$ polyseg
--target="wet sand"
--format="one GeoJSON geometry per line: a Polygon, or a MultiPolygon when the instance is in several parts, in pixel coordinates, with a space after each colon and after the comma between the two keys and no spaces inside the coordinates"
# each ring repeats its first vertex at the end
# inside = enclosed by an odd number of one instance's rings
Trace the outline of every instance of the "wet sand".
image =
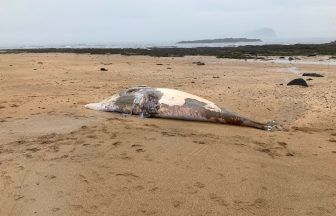
{"type": "Polygon", "coordinates": [[[312,57],[301,62],[284,64],[283,62],[227,60],[208,57],[159,58],[139,56],[72,54],[2,54],[0,58],[0,215],[336,215],[336,65],[318,64],[323,57],[312,57]],[[283,125],[284,131],[267,132],[249,128],[206,123],[156,119],[147,119],[110,113],[105,113],[84,109],[86,103],[99,101],[124,88],[141,84],[157,87],[175,88],[206,98],[222,106],[259,121],[276,120],[283,125]],[[286,86],[287,82],[305,72],[317,72],[325,76],[308,81],[310,87],[286,86]],[[204,66],[194,65],[195,61],[205,62],[204,66]],[[109,71],[99,71],[103,67],[109,71]]]}

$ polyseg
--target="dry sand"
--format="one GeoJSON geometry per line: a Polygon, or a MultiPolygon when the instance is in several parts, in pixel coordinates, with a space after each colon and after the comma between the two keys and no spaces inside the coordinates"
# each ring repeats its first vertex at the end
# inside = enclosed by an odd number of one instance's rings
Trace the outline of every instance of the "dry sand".
{"type": "MultiPolygon", "coordinates": [[[[138,56],[55,54],[2,54],[0,61],[0,215],[213,215],[336,215],[336,66],[324,64],[290,64],[217,59],[212,57],[158,58],[138,56]],[[261,121],[275,119],[284,126],[285,131],[269,132],[248,128],[215,124],[157,119],[147,119],[110,113],[105,113],[83,109],[84,104],[101,100],[122,89],[142,83],[149,86],[174,88],[198,95],[253,119],[261,121]],[[304,72],[317,72],[323,74],[325,78],[313,78],[309,88],[282,85],[304,72]],[[206,66],[196,66],[193,61],[204,61],[206,66]],[[104,66],[108,71],[99,71],[104,66]]],[[[320,57],[310,58],[309,62],[318,62],[320,57]]]]}

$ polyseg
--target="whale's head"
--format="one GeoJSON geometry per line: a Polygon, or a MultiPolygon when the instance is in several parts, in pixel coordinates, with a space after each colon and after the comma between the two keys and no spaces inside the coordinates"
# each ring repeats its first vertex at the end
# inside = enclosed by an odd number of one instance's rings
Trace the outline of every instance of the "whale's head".
{"type": "Polygon", "coordinates": [[[142,99],[143,95],[143,90],[149,87],[141,86],[137,86],[139,87],[133,87],[112,96],[100,102],[96,103],[92,103],[85,105],[86,108],[94,110],[102,111],[115,112],[128,113],[132,113],[134,109],[134,104],[137,104],[142,99]]]}

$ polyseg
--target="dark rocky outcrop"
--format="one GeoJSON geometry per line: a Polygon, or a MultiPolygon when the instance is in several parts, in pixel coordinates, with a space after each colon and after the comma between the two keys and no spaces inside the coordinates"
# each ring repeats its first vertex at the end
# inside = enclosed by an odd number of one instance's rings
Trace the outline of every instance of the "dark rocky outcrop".
{"type": "Polygon", "coordinates": [[[254,59],[258,56],[297,56],[320,55],[336,56],[336,43],[327,43],[325,44],[306,44],[284,45],[276,45],[278,44],[270,45],[253,46],[225,47],[209,47],[187,48],[162,48],[158,47],[133,49],[131,48],[52,48],[30,49],[13,49],[1,50],[0,54],[23,53],[70,53],[101,54],[119,54],[128,56],[133,55],[144,55],[160,57],[172,57],[195,56],[216,56],[220,58],[250,59],[254,59]]]}
{"type": "Polygon", "coordinates": [[[296,79],[295,79],[291,81],[287,84],[288,86],[291,85],[296,85],[301,86],[308,87],[308,86],[307,82],[303,79],[302,78],[298,78],[296,79]]]}

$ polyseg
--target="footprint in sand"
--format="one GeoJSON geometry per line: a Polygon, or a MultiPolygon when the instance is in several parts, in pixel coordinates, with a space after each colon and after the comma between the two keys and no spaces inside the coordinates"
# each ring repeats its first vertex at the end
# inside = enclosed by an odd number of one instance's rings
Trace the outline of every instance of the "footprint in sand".
{"type": "Polygon", "coordinates": [[[200,144],[205,144],[205,142],[203,141],[193,141],[193,143],[200,144]]]}
{"type": "Polygon", "coordinates": [[[87,138],[93,139],[97,139],[97,136],[95,135],[88,135],[87,138]]]}
{"type": "Polygon", "coordinates": [[[129,156],[125,153],[121,153],[119,159],[126,160],[132,160],[132,157],[129,156]]]}
{"type": "Polygon", "coordinates": [[[174,208],[180,208],[183,203],[182,201],[178,200],[174,200],[172,203],[174,208]]]}
{"type": "Polygon", "coordinates": [[[138,147],[142,147],[143,146],[138,144],[134,144],[130,147],[134,148],[138,147]]]}
{"type": "Polygon", "coordinates": [[[126,179],[133,180],[141,178],[137,175],[131,172],[126,172],[124,173],[117,173],[116,176],[121,177],[125,177],[126,179]]]}
{"type": "Polygon", "coordinates": [[[53,212],[57,212],[61,210],[60,208],[52,208],[51,211],[53,212]]]}
{"type": "Polygon", "coordinates": [[[25,197],[22,195],[14,195],[14,200],[17,201],[25,197]]]}
{"type": "Polygon", "coordinates": [[[141,185],[139,185],[133,188],[136,190],[139,191],[146,189],[141,185]]]}
{"type": "Polygon", "coordinates": [[[114,146],[120,146],[121,145],[121,141],[117,141],[112,144],[114,146]]]}
{"type": "Polygon", "coordinates": [[[114,139],[118,136],[117,135],[116,133],[112,133],[110,136],[110,139],[114,139]]]}
{"type": "Polygon", "coordinates": [[[193,185],[196,187],[200,189],[204,188],[205,186],[206,185],[200,182],[197,182],[193,185]]]}
{"type": "Polygon", "coordinates": [[[217,203],[222,206],[228,206],[229,204],[225,201],[223,197],[219,196],[214,193],[213,193],[209,194],[210,201],[211,200],[217,203]]]}
{"type": "Polygon", "coordinates": [[[278,142],[278,144],[284,148],[288,148],[287,147],[288,144],[285,142],[278,142]]]}
{"type": "Polygon", "coordinates": [[[34,147],[35,148],[30,148],[26,149],[26,151],[37,152],[41,150],[42,149],[38,148],[34,147]]]}
{"type": "Polygon", "coordinates": [[[266,206],[267,204],[266,200],[261,198],[257,198],[250,206],[252,206],[258,208],[262,208],[266,206]]]}
{"type": "Polygon", "coordinates": [[[57,177],[54,175],[46,175],[45,178],[50,179],[48,180],[54,179],[57,177]]]}
{"type": "Polygon", "coordinates": [[[85,176],[81,174],[78,175],[79,180],[87,184],[89,183],[89,182],[85,176]]]}

